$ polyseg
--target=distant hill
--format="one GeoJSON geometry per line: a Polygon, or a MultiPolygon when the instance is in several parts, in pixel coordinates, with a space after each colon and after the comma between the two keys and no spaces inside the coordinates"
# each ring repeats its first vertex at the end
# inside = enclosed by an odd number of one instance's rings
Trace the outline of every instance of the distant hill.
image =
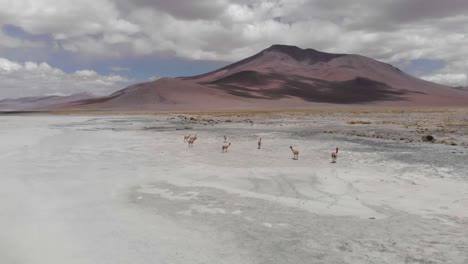
{"type": "Polygon", "coordinates": [[[77,94],[68,96],[53,96],[31,97],[24,97],[12,99],[8,99],[0,100],[0,111],[6,112],[7,111],[48,111],[57,109],[58,106],[76,101],[84,100],[89,99],[95,97],[95,96],[86,93],[77,94]]]}

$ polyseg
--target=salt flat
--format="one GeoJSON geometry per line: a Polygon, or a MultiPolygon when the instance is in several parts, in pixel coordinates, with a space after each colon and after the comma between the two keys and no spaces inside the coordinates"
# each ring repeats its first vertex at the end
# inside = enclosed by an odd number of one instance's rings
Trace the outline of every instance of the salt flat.
{"type": "Polygon", "coordinates": [[[179,116],[70,116],[21,115],[17,116],[0,116],[0,227],[0,263],[294,263],[468,263],[468,151],[466,146],[399,141],[353,135],[360,131],[408,135],[413,132],[379,126],[353,126],[336,117],[310,116],[255,117],[252,122],[241,122],[242,118],[224,117],[224,121],[206,125],[202,122],[190,122],[179,116]],[[198,139],[190,149],[182,138],[188,134],[196,134],[198,139]],[[330,154],[336,146],[340,148],[337,164],[331,163],[330,154]],[[232,144],[226,153],[221,153],[224,134],[232,144]],[[290,145],[300,150],[299,160],[293,160],[290,145]],[[262,136],[262,148],[257,150],[257,139],[262,136]]]}

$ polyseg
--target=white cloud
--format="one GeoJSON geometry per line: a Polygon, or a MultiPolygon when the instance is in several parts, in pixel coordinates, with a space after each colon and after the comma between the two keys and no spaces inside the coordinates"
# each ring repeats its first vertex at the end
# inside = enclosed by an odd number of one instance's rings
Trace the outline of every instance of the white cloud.
{"type": "Polygon", "coordinates": [[[93,70],[79,70],[74,73],[75,76],[83,78],[94,78],[99,75],[98,74],[98,73],[93,70]]]}
{"type": "MultiPolygon", "coordinates": [[[[191,59],[228,60],[237,60],[277,43],[292,44],[326,51],[356,53],[374,57],[385,61],[402,63],[409,60],[421,58],[455,60],[454,52],[467,42],[468,18],[461,7],[468,7],[468,3],[458,0],[441,5],[434,2],[393,0],[372,1],[368,0],[353,1],[341,0],[276,0],[254,1],[249,0],[187,1],[178,0],[164,1],[137,0],[133,1],[113,0],[83,0],[79,1],[61,0],[18,0],[14,1],[0,0],[0,22],[14,24],[32,34],[50,34],[68,51],[92,57],[150,55],[165,53],[191,59]]],[[[468,48],[464,48],[464,53],[468,53],[468,48]]]]}
{"type": "Polygon", "coordinates": [[[155,81],[161,78],[162,77],[156,76],[152,76],[147,79],[150,81],[155,81]]]}
{"type": "Polygon", "coordinates": [[[434,82],[446,85],[455,87],[462,86],[468,86],[468,61],[462,58],[468,56],[468,52],[466,54],[462,46],[457,50],[451,51],[453,57],[449,63],[444,67],[436,72],[430,75],[426,75],[421,77],[423,79],[434,82]],[[459,58],[458,56],[463,56],[459,58]],[[459,52],[457,55],[457,51],[459,52]]]}
{"type": "Polygon", "coordinates": [[[111,67],[110,69],[115,72],[124,71],[130,71],[130,68],[126,67],[113,66],[115,67],[111,67]]]}
{"type": "MultiPolygon", "coordinates": [[[[446,61],[447,68],[434,74],[458,74],[468,72],[468,65],[463,64],[468,54],[468,17],[465,13],[468,8],[468,0],[455,0],[442,2],[434,0],[358,0],[354,1],[344,0],[202,0],[196,1],[174,0],[136,0],[132,1],[116,0],[82,0],[78,1],[64,0],[60,1],[50,0],[0,0],[0,23],[18,26],[30,34],[48,34],[67,51],[95,60],[117,57],[131,58],[150,55],[166,55],[198,60],[214,60],[235,61],[255,53],[273,44],[288,44],[331,52],[346,53],[356,53],[399,65],[404,65],[415,59],[428,59],[446,61]]],[[[2,45],[13,46],[27,45],[17,39],[0,34],[0,40],[6,40],[2,45]]]]}
{"type": "Polygon", "coordinates": [[[37,43],[26,40],[23,40],[9,36],[2,31],[0,29],[0,51],[7,49],[14,48],[27,48],[34,47],[38,48],[43,47],[43,43],[37,43]]]}
{"type": "Polygon", "coordinates": [[[452,74],[437,74],[426,76],[425,76],[420,77],[425,80],[442,84],[454,87],[463,86],[467,86],[468,84],[468,78],[467,74],[459,73],[456,73],[452,74]]]}
{"type": "Polygon", "coordinates": [[[0,58],[0,99],[7,98],[13,98],[29,96],[38,96],[58,94],[67,95],[86,92],[87,93],[103,95],[108,94],[116,90],[132,81],[125,77],[117,75],[101,75],[92,70],[80,70],[73,73],[67,73],[46,63],[40,63],[32,62],[20,63],[8,60],[4,58],[0,58]]]}
{"type": "MultiPolygon", "coordinates": [[[[10,73],[11,72],[17,71],[23,67],[19,64],[15,62],[13,62],[3,58],[0,58],[0,72],[10,73]]],[[[32,67],[30,66],[32,65],[28,63],[28,68],[32,67]]]]}

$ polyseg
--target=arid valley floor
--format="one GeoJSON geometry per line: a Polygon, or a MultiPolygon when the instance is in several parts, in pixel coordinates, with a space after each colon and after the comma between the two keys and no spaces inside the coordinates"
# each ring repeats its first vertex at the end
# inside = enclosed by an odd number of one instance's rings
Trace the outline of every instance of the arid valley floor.
{"type": "Polygon", "coordinates": [[[0,227],[0,263],[56,264],[133,263],[364,263],[444,263],[463,264],[468,262],[468,109],[394,111],[329,111],[253,113],[134,115],[0,115],[0,227]],[[198,135],[193,147],[188,147],[182,138],[187,134],[198,135]],[[226,153],[221,152],[224,134],[232,144],[226,153]],[[331,163],[330,153],[339,146],[338,163],[331,163]],[[421,137],[430,134],[436,138],[435,143],[421,142],[421,137]],[[299,160],[293,160],[289,145],[300,151],[299,160]],[[263,144],[261,149],[257,149],[257,141],[261,136],[263,144]]]}

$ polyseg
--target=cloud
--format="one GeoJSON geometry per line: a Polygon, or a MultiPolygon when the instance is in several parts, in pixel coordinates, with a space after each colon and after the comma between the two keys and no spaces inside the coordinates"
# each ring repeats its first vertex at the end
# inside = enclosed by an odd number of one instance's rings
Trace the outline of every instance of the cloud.
{"type": "Polygon", "coordinates": [[[71,73],[67,73],[46,63],[27,62],[23,63],[14,62],[4,58],[0,58],[0,98],[13,98],[29,96],[56,95],[67,95],[86,92],[93,94],[107,94],[116,90],[132,81],[123,76],[117,75],[102,75],[92,70],[81,70],[71,73]]]}
{"type": "Polygon", "coordinates": [[[457,74],[438,74],[427,76],[422,76],[421,78],[425,80],[438,83],[443,84],[454,87],[463,86],[467,86],[468,84],[468,78],[467,74],[459,73],[457,74]]]}
{"type": "MultiPolygon", "coordinates": [[[[344,0],[204,0],[196,1],[174,0],[89,0],[73,1],[37,0],[33,1],[21,0],[12,1],[0,0],[0,23],[17,26],[29,34],[51,36],[57,47],[90,60],[105,60],[109,58],[133,58],[147,56],[174,56],[194,60],[236,61],[277,43],[296,45],[330,52],[356,53],[398,65],[404,65],[418,59],[439,60],[447,64],[446,70],[433,74],[463,74],[468,72],[468,65],[459,66],[468,55],[468,16],[465,12],[468,8],[468,1],[462,0],[441,1],[435,0],[358,0],[354,1],[344,0]]],[[[21,40],[4,34],[0,39],[9,46],[21,46],[21,40]]]]}
{"type": "Polygon", "coordinates": [[[228,1],[220,0],[199,0],[195,1],[177,0],[173,0],[169,1],[165,0],[135,0],[131,1],[123,0],[118,0],[116,3],[120,10],[124,10],[130,12],[135,9],[157,9],[178,19],[187,20],[196,20],[201,18],[209,20],[210,19],[216,19],[225,8],[228,1]]]}
{"type": "Polygon", "coordinates": [[[43,43],[34,42],[26,39],[16,38],[11,36],[5,32],[4,28],[3,27],[1,31],[0,29],[0,51],[13,48],[38,48],[43,47],[43,43]]]}
{"type": "MultiPolygon", "coordinates": [[[[451,62],[446,64],[446,66],[432,74],[420,76],[422,77],[420,78],[430,81],[446,85],[455,87],[462,86],[468,86],[468,61],[461,59],[456,59],[455,58],[451,62]]],[[[460,48],[460,56],[463,52],[463,48],[460,48]]],[[[468,54],[464,55],[467,56],[468,54]]],[[[456,56],[456,54],[453,55],[456,56]]]]}
{"type": "Polygon", "coordinates": [[[276,43],[294,44],[329,51],[353,52],[372,56],[389,61],[396,61],[425,56],[442,57],[437,52],[441,46],[447,49],[464,41],[468,18],[464,13],[468,5],[466,1],[456,0],[448,2],[414,0],[416,1],[391,0],[376,1],[366,0],[357,1],[337,0],[322,1],[314,0],[275,0],[257,1],[239,0],[163,1],[83,0],[79,2],[43,0],[32,1],[18,0],[14,2],[1,0],[3,7],[0,12],[1,22],[13,24],[32,34],[50,34],[66,50],[90,56],[123,56],[169,54],[192,59],[237,60],[276,43]]]}
{"type": "Polygon", "coordinates": [[[148,81],[155,81],[159,79],[161,79],[161,77],[157,76],[152,76],[148,78],[148,81]]]}
{"type": "Polygon", "coordinates": [[[130,68],[125,67],[121,67],[115,66],[113,67],[110,68],[110,69],[115,72],[126,71],[130,71],[130,68]]]}

